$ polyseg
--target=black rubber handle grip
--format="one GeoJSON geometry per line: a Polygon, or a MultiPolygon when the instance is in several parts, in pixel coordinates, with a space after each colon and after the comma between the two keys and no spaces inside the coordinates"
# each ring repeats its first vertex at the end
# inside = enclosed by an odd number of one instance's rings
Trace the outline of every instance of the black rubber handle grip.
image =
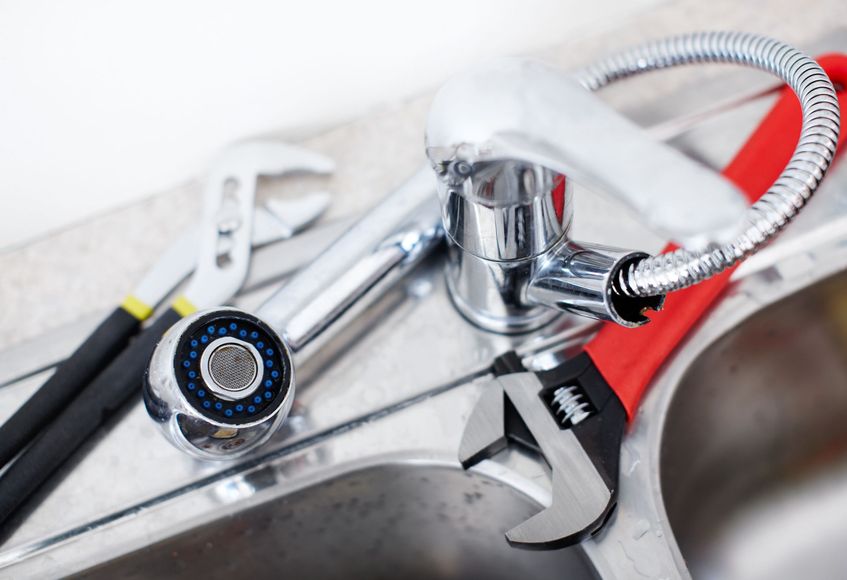
{"type": "Polygon", "coordinates": [[[4,524],[13,513],[106,421],[133,395],[141,392],[142,377],[154,349],[164,333],[182,317],[172,309],[168,309],[149,327],[143,330],[129,346],[79,394],[9,467],[0,479],[0,527],[4,524]]]}
{"type": "Polygon", "coordinates": [[[140,327],[140,321],[118,306],[67,359],[57,366],[53,374],[0,428],[0,468],[9,462],[72,401],[75,396],[87,385],[125,348],[131,337],[137,333],[140,327]]]}

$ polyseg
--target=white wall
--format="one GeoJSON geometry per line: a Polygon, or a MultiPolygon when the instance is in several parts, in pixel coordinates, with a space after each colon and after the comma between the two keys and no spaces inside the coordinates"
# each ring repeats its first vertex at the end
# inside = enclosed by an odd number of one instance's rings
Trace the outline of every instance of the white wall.
{"type": "Polygon", "coordinates": [[[417,2],[367,0],[290,2],[263,0],[149,0],[133,3],[98,0],[63,1],[0,1],[0,248],[21,242],[174,185],[202,172],[206,161],[223,144],[249,135],[281,129],[300,136],[434,86],[452,73],[486,56],[531,51],[609,26],[658,0],[429,0],[417,2]]]}

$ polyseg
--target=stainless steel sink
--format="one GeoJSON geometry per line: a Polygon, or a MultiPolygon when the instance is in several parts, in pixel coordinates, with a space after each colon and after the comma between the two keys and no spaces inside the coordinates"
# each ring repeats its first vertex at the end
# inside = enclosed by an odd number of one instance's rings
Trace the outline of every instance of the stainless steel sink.
{"type": "Polygon", "coordinates": [[[847,560],[847,420],[847,244],[843,243],[847,224],[847,174],[841,164],[802,220],[784,238],[747,261],[735,274],[727,292],[656,377],[624,439],[621,460],[621,481],[618,508],[606,530],[584,547],[602,577],[688,577],[731,580],[824,579],[844,577],[847,560]]]}
{"type": "Polygon", "coordinates": [[[730,578],[832,578],[847,570],[847,553],[837,547],[847,538],[847,383],[847,275],[841,274],[770,306],[716,341],[693,363],[680,384],[668,410],[661,450],[661,482],[668,517],[680,548],[694,576],[730,578]]]}
{"type": "Polygon", "coordinates": [[[82,578],[182,578],[189,570],[192,577],[309,578],[404,578],[411,579],[486,578],[595,578],[591,567],[580,550],[530,552],[511,549],[502,538],[505,530],[540,509],[534,501],[492,478],[444,466],[389,464],[354,471],[218,520],[127,555],[82,574],[82,578]]]}

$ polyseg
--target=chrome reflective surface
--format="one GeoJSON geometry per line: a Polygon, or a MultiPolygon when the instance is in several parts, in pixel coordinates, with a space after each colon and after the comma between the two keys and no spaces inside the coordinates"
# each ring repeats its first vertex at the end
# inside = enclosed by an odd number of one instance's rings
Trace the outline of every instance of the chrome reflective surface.
{"type": "Polygon", "coordinates": [[[729,230],[736,234],[741,196],[731,184],[675,150],[659,143],[579,86],[568,74],[533,61],[508,59],[473,69],[450,80],[436,95],[427,122],[427,154],[437,177],[442,215],[450,247],[447,277],[454,302],[464,316],[482,328],[501,333],[522,333],[545,325],[563,311],[634,326],[647,322],[642,312],[661,303],[661,298],[646,301],[627,292],[628,308],[618,309],[614,296],[624,293],[612,282],[628,272],[621,264],[640,261],[647,254],[570,242],[568,232],[573,216],[573,179],[625,198],[638,194],[641,213],[650,214],[655,198],[671,197],[673,207],[689,204],[697,192],[717,195],[716,210],[696,211],[693,218],[681,212],[675,216],[676,227],[710,232],[729,230]]]}
{"type": "Polygon", "coordinates": [[[560,317],[562,313],[545,306],[532,306],[526,299],[528,285],[538,267],[536,260],[495,261],[483,259],[465,251],[456,244],[448,242],[448,259],[445,266],[445,276],[453,304],[464,317],[481,328],[504,334],[520,333],[539,328],[560,317]]]}
{"type": "MultiPolygon", "coordinates": [[[[426,135],[427,154],[439,179],[442,196],[454,188],[473,204],[514,208],[528,196],[544,198],[537,211],[539,217],[527,224],[545,223],[541,209],[556,206],[556,199],[546,204],[554,179],[537,180],[539,188],[523,192],[527,187],[513,176],[517,167],[522,177],[553,173],[608,194],[637,211],[646,224],[686,246],[704,247],[739,233],[746,202],[737,188],[719,175],[656,140],[584,88],[570,73],[529,59],[500,59],[478,66],[449,80],[436,94],[427,120],[426,135]],[[506,191],[517,184],[523,193],[506,191]],[[507,169],[497,168],[503,162],[507,169]],[[506,182],[494,185],[498,179],[506,182]]],[[[465,223],[455,241],[465,249],[492,260],[519,259],[527,255],[481,253],[473,244],[474,240],[488,241],[494,232],[476,228],[487,224],[465,223]]],[[[507,231],[509,242],[520,243],[522,231],[507,231]]],[[[530,231],[527,240],[538,235],[542,245],[551,241],[547,232],[535,234],[530,231]]],[[[510,247],[500,242],[495,248],[510,247]]]]}
{"type": "MultiPolygon", "coordinates": [[[[265,443],[285,420],[293,402],[298,372],[296,368],[354,320],[357,316],[433,252],[441,243],[443,235],[432,175],[424,168],[380,201],[328,247],[310,264],[286,283],[257,310],[257,319],[270,327],[270,334],[276,333],[274,350],[282,356],[290,368],[286,371],[291,378],[287,394],[275,403],[275,409],[261,420],[227,411],[233,419],[225,422],[208,418],[199,407],[201,400],[187,398],[178,385],[176,358],[189,328],[205,324],[202,320],[237,312],[227,308],[200,311],[182,319],[164,336],[151,357],[143,385],[145,402],[152,419],[175,447],[189,454],[206,459],[224,459],[240,456],[265,443]]],[[[205,370],[210,353],[218,342],[212,342],[202,352],[200,363],[202,376],[209,391],[220,391],[205,370]]],[[[252,410],[249,388],[237,394],[225,393],[225,398],[252,410]]],[[[256,353],[258,368],[263,368],[260,355],[256,353]]],[[[263,380],[260,374],[255,380],[257,385],[263,380]]]]}
{"type": "Polygon", "coordinates": [[[204,197],[195,271],[183,293],[193,307],[199,309],[217,306],[230,299],[243,284],[250,266],[254,203],[257,181],[261,177],[301,171],[328,173],[334,170],[334,161],[326,156],[298,147],[277,141],[253,141],[234,144],[221,154],[207,179],[204,197]]]}
{"type": "Polygon", "coordinates": [[[378,202],[317,258],[262,305],[256,313],[282,336],[296,357],[305,357],[307,348],[314,351],[335,332],[343,329],[344,321],[353,318],[438,246],[444,236],[435,195],[435,180],[426,168],[422,168],[378,202]]]}
{"type": "MultiPolygon", "coordinates": [[[[439,180],[438,189],[444,226],[449,239],[462,249],[479,258],[496,261],[520,260],[534,257],[546,251],[562,237],[571,225],[573,206],[570,200],[573,190],[564,175],[537,165],[514,160],[480,161],[472,164],[464,159],[442,160],[433,156],[432,161],[439,180]]],[[[428,149],[429,155],[435,155],[432,149],[428,149]]]]}
{"type": "MultiPolygon", "coordinates": [[[[538,306],[562,309],[634,327],[649,320],[640,313],[656,305],[638,298],[659,297],[708,279],[759,250],[799,213],[818,186],[835,154],[840,122],[839,106],[832,83],[814,60],[787,44],[760,35],[732,32],[703,32],[677,36],[637,46],[588,66],[574,76],[528,59],[500,59],[454,77],[439,90],[431,106],[426,131],[427,154],[438,181],[448,239],[461,249],[451,253],[451,288],[464,314],[479,325],[497,332],[519,332],[545,322],[538,306]],[[655,140],[588,92],[641,73],[685,64],[702,64],[714,61],[757,67],[786,81],[802,103],[803,124],[798,146],[784,171],[766,194],[749,209],[739,190],[723,177],[655,140]],[[602,290],[627,296],[636,316],[624,317],[606,301],[569,293],[567,264],[542,283],[545,289],[528,302],[523,292],[528,281],[516,279],[516,274],[538,272],[538,267],[517,268],[502,261],[557,259],[550,246],[566,238],[572,203],[563,186],[573,179],[606,192],[636,211],[643,222],[682,247],[665,256],[631,260],[616,276],[620,283],[602,290]],[[487,262],[483,266],[458,256],[464,250],[487,262]]],[[[585,281],[576,279],[574,287],[581,288],[585,281]]]]}
{"type": "Polygon", "coordinates": [[[566,239],[553,249],[547,259],[540,262],[537,269],[530,279],[526,294],[527,303],[543,306],[552,306],[559,310],[595,319],[608,320],[627,327],[635,327],[649,322],[644,314],[646,310],[660,310],[664,301],[663,295],[644,298],[629,296],[618,287],[620,278],[630,265],[637,263],[647,257],[647,253],[611,248],[595,244],[581,243],[566,239]]]}
{"type": "MultiPolygon", "coordinates": [[[[253,318],[248,314],[231,307],[202,310],[179,321],[166,332],[154,351],[143,380],[142,395],[149,418],[168,442],[185,454],[208,460],[222,460],[243,455],[266,442],[279,428],[289,413],[295,397],[296,389],[291,353],[286,344],[271,331],[269,335],[273,347],[283,361],[283,381],[287,377],[286,393],[280,400],[274,399],[275,406],[272,411],[260,417],[237,415],[228,421],[224,416],[210,418],[201,407],[199,399],[189,397],[179,384],[176,370],[179,366],[179,351],[184,348],[190,329],[198,324],[205,326],[203,319],[218,320],[223,316],[234,315],[253,318]]],[[[250,403],[252,392],[224,392],[223,400],[250,403]]],[[[219,341],[213,341],[204,349],[199,366],[201,375],[207,373],[204,367],[219,341]]],[[[208,383],[197,383],[216,393],[221,390],[210,377],[208,383]]],[[[261,355],[254,350],[257,368],[265,371],[261,355]]],[[[262,373],[255,380],[257,384],[269,375],[262,373]]],[[[252,348],[251,344],[239,340],[234,343],[252,348]]]]}
{"type": "MultiPolygon", "coordinates": [[[[797,146],[785,168],[766,193],[745,212],[743,231],[729,240],[712,239],[712,243],[684,243],[668,257],[664,256],[646,260],[631,268],[627,275],[627,285],[634,294],[643,296],[668,292],[687,287],[713,276],[756,252],[781,231],[800,211],[815,192],[834,157],[839,134],[840,120],[839,104],[832,82],[818,64],[806,54],[781,41],[752,33],[720,31],[690,33],[651,42],[607,58],[586,68],[579,76],[583,87],[596,90],[616,81],[644,72],[682,65],[710,63],[732,63],[757,68],[781,79],[793,90],[801,104],[802,126],[797,146]]],[[[669,197],[648,210],[655,214],[671,209],[669,197]]],[[[683,216],[690,220],[692,213],[671,211],[670,222],[683,216]]],[[[710,194],[706,199],[715,200],[710,194]]]]}

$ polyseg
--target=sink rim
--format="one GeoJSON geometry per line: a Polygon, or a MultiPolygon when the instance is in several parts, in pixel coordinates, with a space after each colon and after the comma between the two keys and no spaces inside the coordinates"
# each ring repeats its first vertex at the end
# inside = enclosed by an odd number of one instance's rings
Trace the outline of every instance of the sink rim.
{"type": "MultiPolygon", "coordinates": [[[[457,458],[459,441],[466,417],[479,395],[482,381],[474,381],[434,395],[416,403],[339,433],[320,438],[306,445],[297,445],[256,458],[255,465],[234,464],[232,473],[215,474],[181,490],[145,501],[77,529],[68,530],[39,542],[12,547],[0,554],[0,570],[22,576],[80,572],[214,521],[285,497],[313,486],[364,470],[389,466],[405,466],[446,468],[460,472],[464,472],[457,458]],[[408,438],[397,442],[384,434],[397,434],[396,421],[429,420],[434,412],[431,406],[439,404],[455,418],[441,421],[445,432],[439,435],[420,429],[412,429],[408,438]],[[252,482],[269,475],[276,479],[269,485],[254,486],[252,482]],[[351,457],[344,459],[345,448],[355,451],[351,457]],[[325,464],[320,461],[321,453],[326,453],[325,464]],[[319,459],[310,463],[309,455],[319,459]]],[[[540,507],[549,502],[549,490],[501,462],[485,461],[471,470],[474,474],[501,484],[517,497],[540,507]]],[[[527,456],[520,461],[537,466],[536,460],[527,456]]]]}
{"type": "Polygon", "coordinates": [[[847,363],[838,315],[847,285],[847,272],[843,271],[804,288],[759,311],[707,348],[693,363],[671,401],[663,431],[660,468],[664,505],[680,548],[696,574],[736,577],[783,577],[776,571],[801,565],[805,571],[783,576],[831,577],[845,565],[840,551],[825,544],[844,533],[842,526],[847,477],[847,431],[843,419],[847,403],[847,363]],[[824,568],[813,574],[810,561],[824,568]]]}
{"type": "MultiPolygon", "coordinates": [[[[146,577],[148,563],[168,578],[198,566],[197,572],[221,569],[232,561],[228,554],[244,554],[254,546],[259,554],[278,545],[294,557],[281,557],[254,568],[253,573],[275,575],[277,570],[287,570],[295,575],[349,574],[348,565],[370,569],[370,564],[362,563],[361,552],[372,540],[384,545],[384,555],[400,566],[411,566],[412,577],[428,577],[423,571],[439,569],[438,562],[450,562],[458,557],[465,574],[476,574],[477,567],[504,578],[520,570],[558,578],[565,569],[582,578],[596,578],[592,563],[580,548],[544,552],[524,549],[514,553],[502,532],[540,509],[536,496],[546,495],[542,488],[492,462],[472,470],[463,470],[456,462],[402,452],[353,462],[314,483],[288,487],[280,493],[272,493],[253,505],[234,510],[234,519],[222,514],[183,533],[168,533],[166,539],[152,541],[135,551],[104,560],[81,573],[99,578],[121,576],[146,577]],[[204,550],[193,546],[224,546],[230,538],[236,543],[208,559],[204,550]],[[313,559],[329,552],[337,555],[339,561],[316,563],[313,559]],[[356,508],[335,512],[354,498],[356,508]],[[385,522],[390,522],[394,531],[386,535],[385,522]],[[355,514],[357,508],[365,508],[367,513],[355,514]],[[326,520],[336,513],[335,523],[326,520]]],[[[393,567],[373,563],[374,573],[391,578],[393,567]]]]}
{"type": "Polygon", "coordinates": [[[809,231],[770,246],[749,259],[733,274],[730,285],[709,316],[700,322],[656,375],[623,440],[618,505],[609,525],[593,540],[585,543],[586,551],[602,577],[626,577],[633,569],[689,579],[690,573],[675,538],[665,507],[661,473],[661,450],[668,420],[677,392],[683,385],[689,369],[718,339],[742,325],[752,316],[779,302],[847,270],[847,245],[842,241],[847,216],[840,215],[813,226],[809,231]]]}

